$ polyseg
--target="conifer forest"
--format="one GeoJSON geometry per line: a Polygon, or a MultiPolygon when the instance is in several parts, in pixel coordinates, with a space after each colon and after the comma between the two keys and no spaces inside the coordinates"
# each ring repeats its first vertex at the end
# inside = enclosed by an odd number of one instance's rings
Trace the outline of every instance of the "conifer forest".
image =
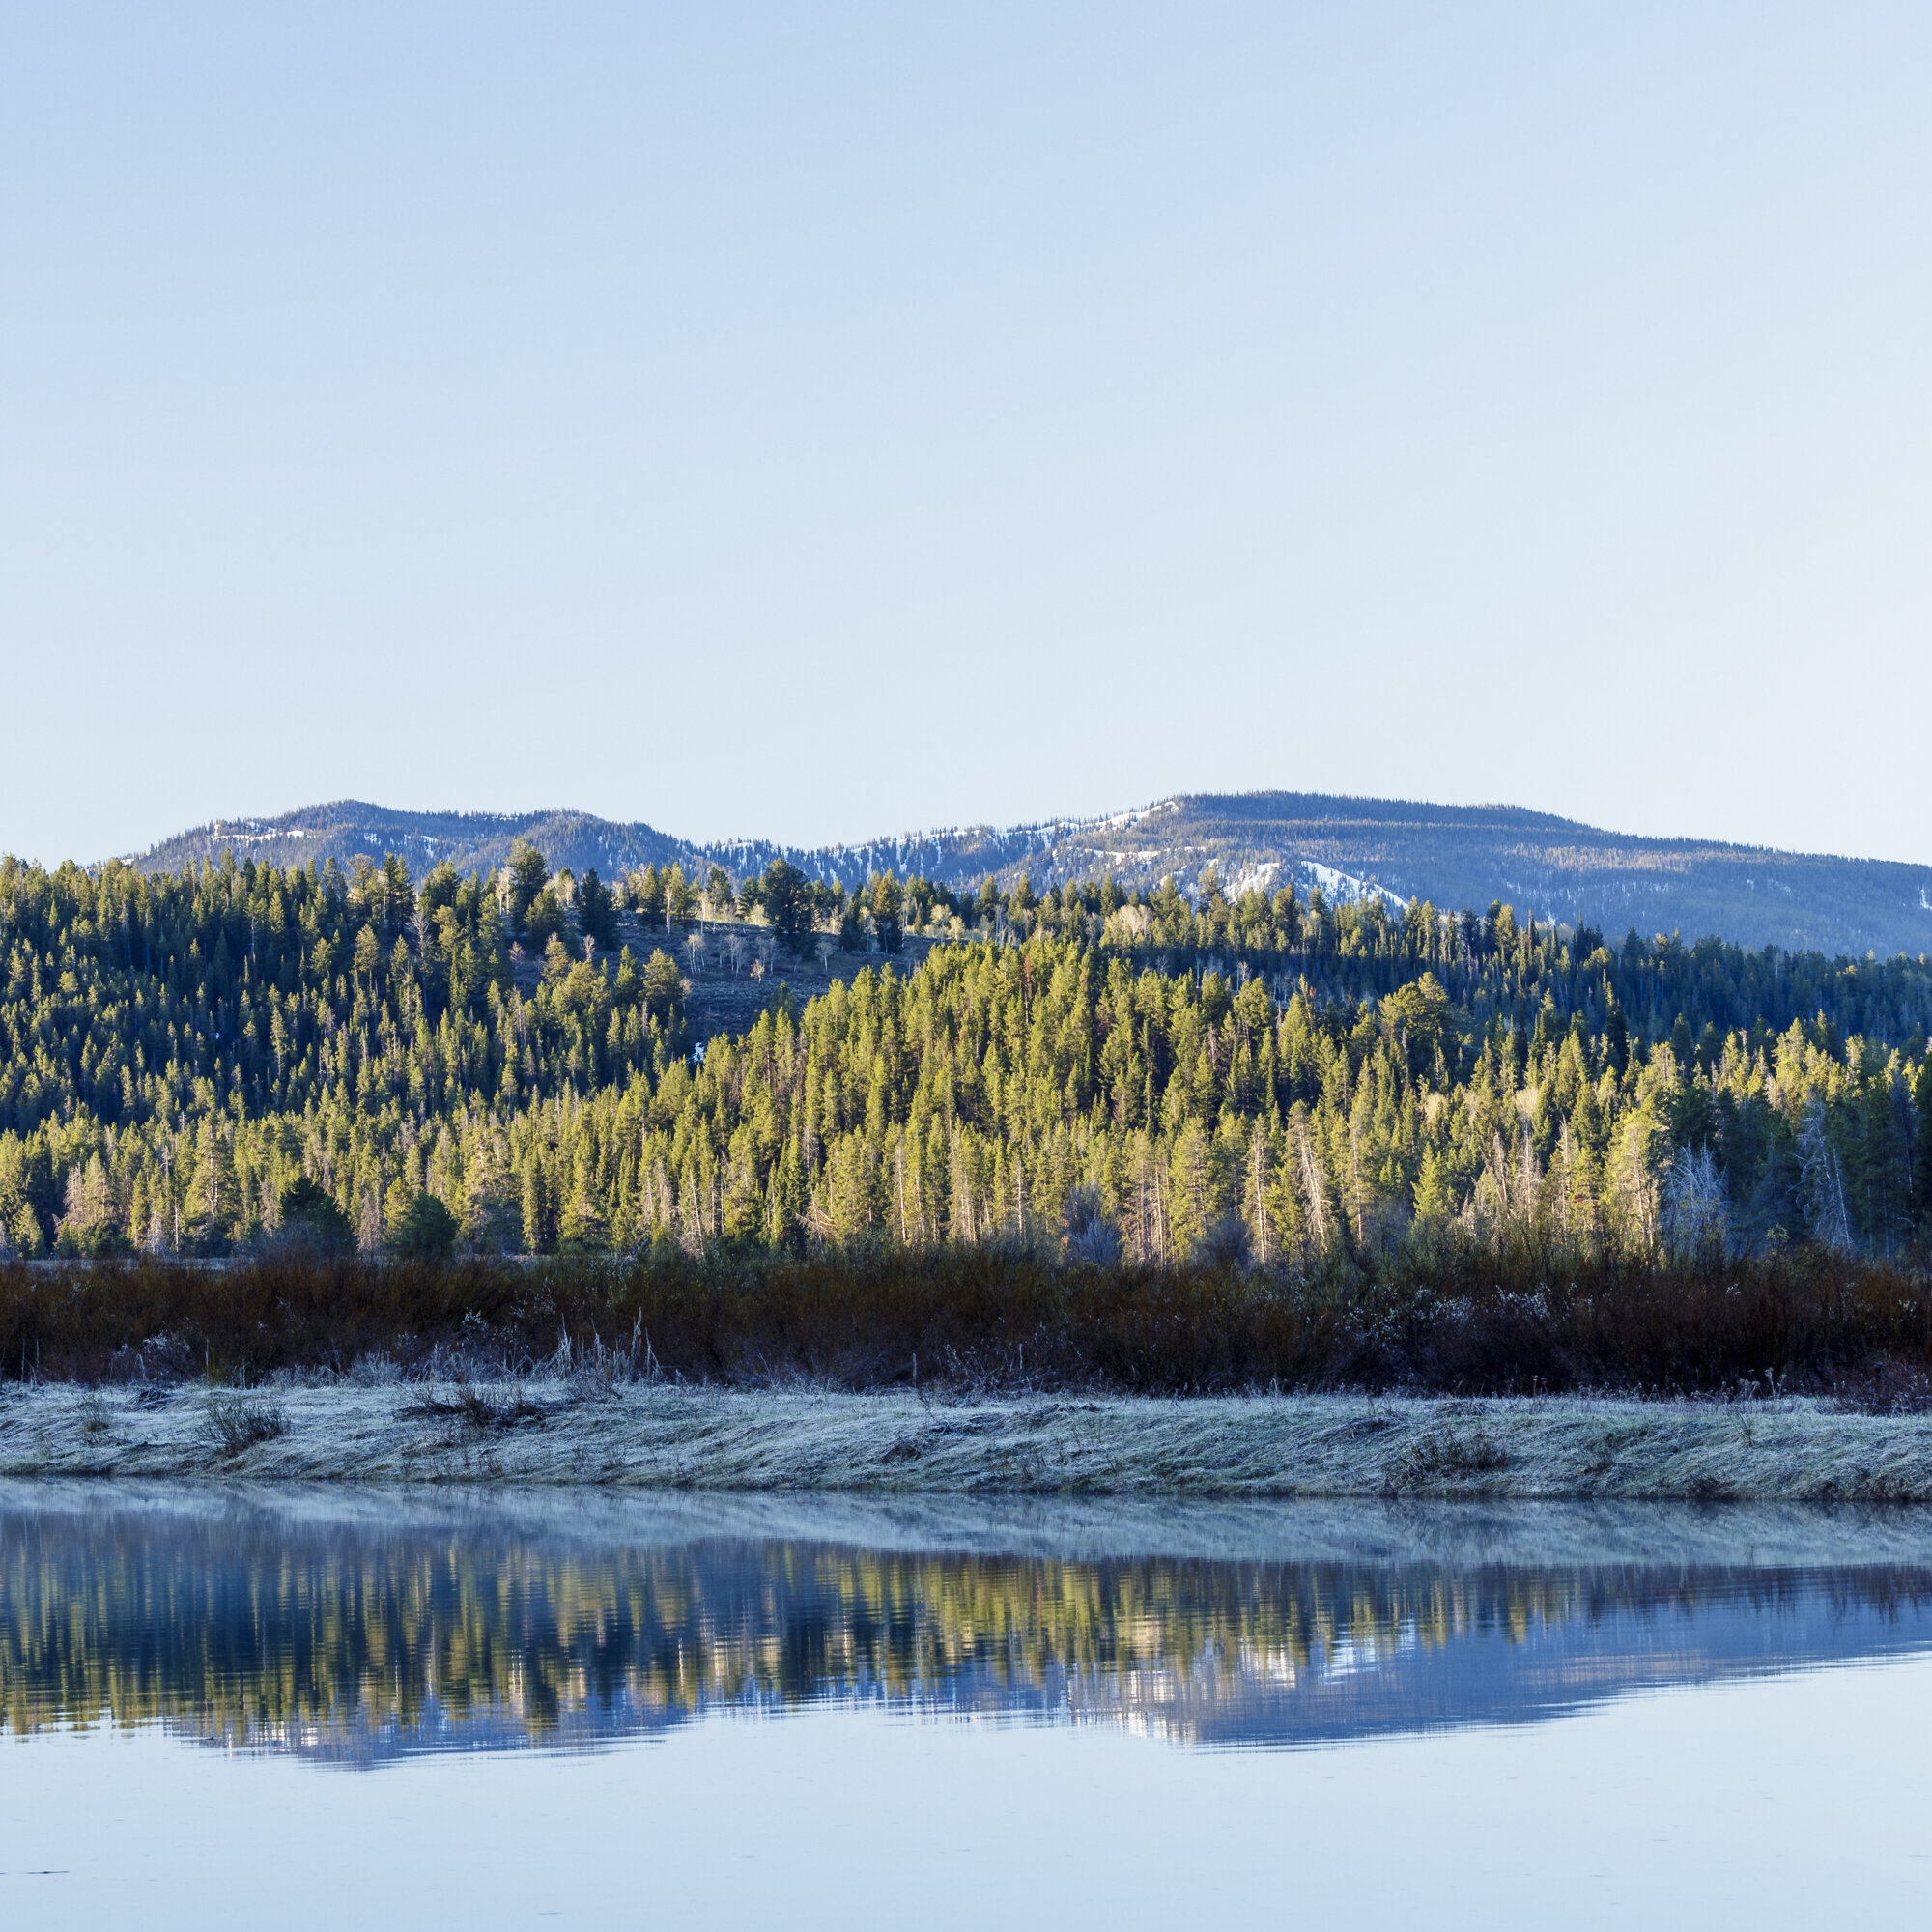
{"type": "Polygon", "coordinates": [[[1526,1238],[1591,1255],[1767,1258],[1796,1250],[1903,1262],[1932,1231],[1932,969],[1922,957],[1857,960],[1554,926],[1501,904],[1468,911],[1277,892],[1131,892],[1105,880],[1035,894],[1025,878],[963,893],[881,873],[845,887],[810,882],[781,860],[750,879],[647,869],[613,884],[555,871],[526,843],[495,875],[412,874],[400,860],[276,868],[227,858],[167,874],[0,864],[0,1237],[11,1256],[231,1258],[294,1243],[368,1257],[689,1255],[997,1247],[1129,1267],[1216,1264],[1281,1278],[1437,1235],[1490,1243],[1526,1238]],[[692,977],[709,970],[756,990],[751,1024],[703,1037],[692,1019],[692,977]],[[801,1001],[788,983],[816,956],[824,989],[801,1001]]]}

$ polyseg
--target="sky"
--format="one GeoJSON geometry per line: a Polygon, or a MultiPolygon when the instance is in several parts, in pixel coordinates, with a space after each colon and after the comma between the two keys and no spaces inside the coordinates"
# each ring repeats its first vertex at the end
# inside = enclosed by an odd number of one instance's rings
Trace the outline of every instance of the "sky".
{"type": "Polygon", "coordinates": [[[1122,809],[1182,790],[1286,788],[1532,806],[1615,829],[1932,862],[1932,11],[1919,6],[1053,6],[415,5],[40,7],[0,0],[0,848],[48,862],[136,850],[187,826],[350,796],[421,810],[575,807],[689,836],[818,841],[1122,809]]]}

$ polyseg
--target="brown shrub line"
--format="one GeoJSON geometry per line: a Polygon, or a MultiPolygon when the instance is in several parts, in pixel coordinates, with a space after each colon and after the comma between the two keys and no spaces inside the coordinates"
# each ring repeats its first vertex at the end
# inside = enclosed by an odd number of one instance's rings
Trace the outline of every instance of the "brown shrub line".
{"type": "Polygon", "coordinates": [[[851,1389],[922,1381],[994,1388],[1084,1388],[1164,1394],[1341,1388],[1502,1395],[1591,1389],[1662,1394],[1827,1392],[1877,1408],[1923,1406],[1932,1384],[1932,1281],[1920,1264],[1842,1257],[1808,1248],[1740,1262],[1638,1259],[1453,1240],[1378,1257],[1334,1255],[1318,1268],[1288,1276],[1223,1266],[1095,1267],[988,1248],[861,1249],[801,1255],[661,1253],[634,1261],[378,1263],[284,1253],[211,1269],[146,1258],[90,1264],[0,1265],[0,1378],[259,1381],[280,1373],[345,1372],[383,1357],[404,1372],[510,1377],[591,1350],[604,1371],[749,1384],[804,1377],[851,1389]]]}

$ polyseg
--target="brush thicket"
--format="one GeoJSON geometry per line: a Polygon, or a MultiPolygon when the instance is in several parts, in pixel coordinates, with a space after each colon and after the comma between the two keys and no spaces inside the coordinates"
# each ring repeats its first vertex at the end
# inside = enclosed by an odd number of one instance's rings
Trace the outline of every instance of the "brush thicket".
{"type": "Polygon", "coordinates": [[[1591,1389],[1655,1392],[1841,1391],[1882,1406],[1907,1406],[1932,1383],[1932,1281],[1919,1264],[1857,1259],[1806,1246],[1751,1260],[1631,1258],[1521,1239],[1496,1246],[1454,1231],[1378,1254],[1338,1252],[1291,1275],[1220,1264],[1147,1267],[1062,1262],[1039,1252],[974,1247],[652,1255],[635,1260],[364,1262],[293,1253],[207,1267],[149,1259],[64,1266],[0,1265],[0,1376],[66,1379],[260,1379],[278,1373],[341,1372],[384,1356],[407,1372],[515,1377],[555,1360],[561,1350],[598,1372],[753,1383],[804,1377],[853,1389],[919,1379],[990,1387],[1086,1388],[1160,1393],[1344,1387],[1498,1394],[1591,1389]]]}

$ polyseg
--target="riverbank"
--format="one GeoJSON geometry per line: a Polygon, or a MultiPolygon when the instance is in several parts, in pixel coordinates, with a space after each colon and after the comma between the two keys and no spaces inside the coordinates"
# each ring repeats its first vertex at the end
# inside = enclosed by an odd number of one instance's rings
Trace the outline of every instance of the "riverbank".
{"type": "Polygon", "coordinates": [[[240,1393],[194,1384],[10,1387],[0,1395],[0,1475],[519,1484],[588,1483],[668,1490],[1194,1496],[1932,1502],[1932,1417],[1851,1414],[1810,1398],[1715,1403],[1573,1398],[1466,1399],[1305,1396],[1179,1400],[1008,1397],[965,1400],[797,1390],[751,1391],[643,1383],[588,1384],[581,1378],[513,1383],[285,1386],[240,1393]]]}

